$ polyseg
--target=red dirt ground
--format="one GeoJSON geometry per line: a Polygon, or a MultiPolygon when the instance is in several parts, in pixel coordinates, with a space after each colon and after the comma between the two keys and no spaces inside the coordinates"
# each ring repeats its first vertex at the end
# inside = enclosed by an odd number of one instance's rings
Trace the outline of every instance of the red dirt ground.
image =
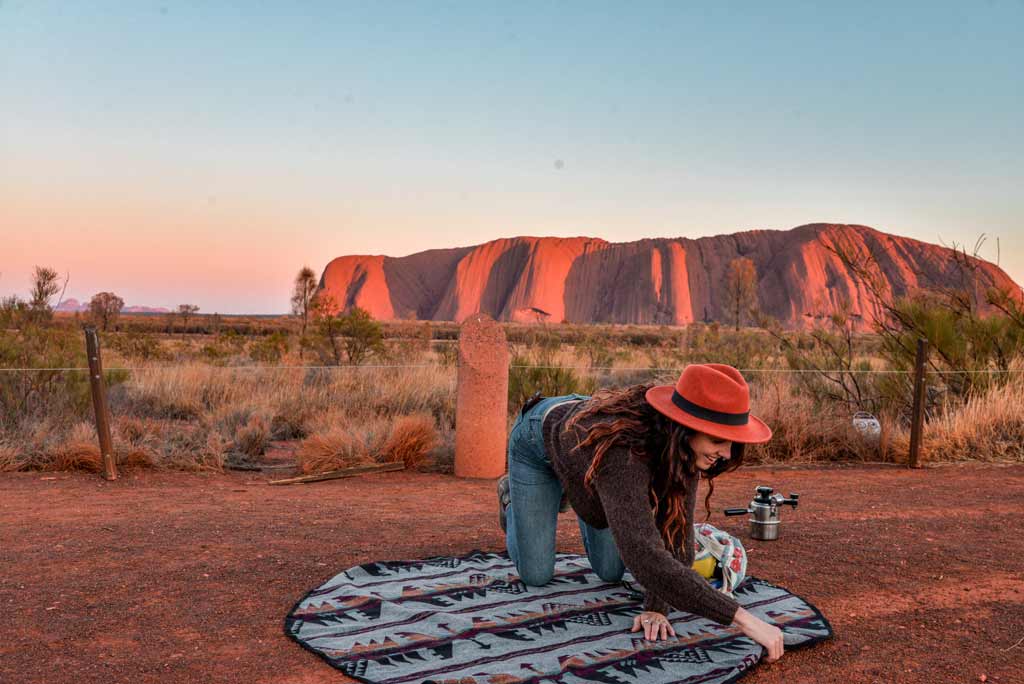
{"type": "MultiPolygon", "coordinates": [[[[135,472],[111,483],[87,474],[20,473],[0,475],[0,682],[238,682],[307,684],[351,681],[282,635],[282,620],[297,599],[341,570],[367,561],[503,549],[492,481],[466,481],[445,475],[407,472],[378,474],[306,485],[267,487],[265,474],[198,474],[135,472]]],[[[750,553],[751,573],[787,587],[819,606],[835,628],[835,640],[786,654],[778,663],[759,666],[742,681],[756,684],[944,682],[1024,682],[1024,466],[968,465],[911,470],[889,467],[744,468],[718,480],[712,522],[742,537],[750,553]],[[723,518],[721,508],[746,505],[758,483],[801,494],[800,510],[784,509],[781,538],[775,542],[750,541],[743,518],[723,518]]],[[[560,524],[560,551],[583,552],[573,516],[564,514],[560,524]]]]}

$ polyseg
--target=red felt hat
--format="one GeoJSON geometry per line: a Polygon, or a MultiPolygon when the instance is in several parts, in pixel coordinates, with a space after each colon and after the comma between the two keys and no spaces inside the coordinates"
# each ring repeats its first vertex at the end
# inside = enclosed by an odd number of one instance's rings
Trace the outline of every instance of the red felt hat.
{"type": "Polygon", "coordinates": [[[663,385],[650,388],[645,395],[647,401],[658,411],[674,421],[704,433],[735,442],[752,443],[766,442],[772,437],[772,431],[763,421],[749,413],[750,402],[748,385],[738,370],[727,364],[692,364],[686,367],[675,385],[663,385]]]}

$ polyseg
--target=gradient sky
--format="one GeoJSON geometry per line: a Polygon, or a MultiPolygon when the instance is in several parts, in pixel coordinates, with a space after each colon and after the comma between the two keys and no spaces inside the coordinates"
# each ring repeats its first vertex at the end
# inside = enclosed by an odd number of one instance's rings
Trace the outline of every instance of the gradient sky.
{"type": "Polygon", "coordinates": [[[815,221],[857,223],[931,242],[972,243],[983,233],[990,237],[981,255],[1000,264],[1024,284],[1024,1],[790,3],[578,2],[189,2],[0,0],[0,293],[26,296],[31,269],[38,263],[71,275],[67,295],[84,301],[102,289],[117,292],[130,305],[198,304],[205,313],[273,313],[286,311],[293,275],[306,263],[319,273],[332,257],[356,253],[404,255],[430,248],[469,245],[515,235],[588,235],[622,242],[647,237],[695,237],[756,228],[785,229],[815,221]]]}

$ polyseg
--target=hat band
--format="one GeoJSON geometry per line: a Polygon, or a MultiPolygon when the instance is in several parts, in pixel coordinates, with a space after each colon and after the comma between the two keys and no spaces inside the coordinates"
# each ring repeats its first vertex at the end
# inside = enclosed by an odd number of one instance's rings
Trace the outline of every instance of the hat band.
{"type": "Polygon", "coordinates": [[[725,425],[738,426],[749,424],[749,411],[741,413],[730,413],[717,411],[703,407],[690,401],[685,398],[674,389],[671,399],[674,405],[686,412],[698,418],[725,425]]]}

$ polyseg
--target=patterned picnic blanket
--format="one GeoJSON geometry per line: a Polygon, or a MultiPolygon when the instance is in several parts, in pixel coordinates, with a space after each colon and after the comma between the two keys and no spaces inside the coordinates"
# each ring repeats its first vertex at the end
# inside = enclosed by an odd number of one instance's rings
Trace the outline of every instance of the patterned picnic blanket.
{"type": "MultiPolygon", "coordinates": [[[[688,613],[672,612],[669,617],[677,636],[653,643],[630,631],[634,617],[641,609],[642,589],[627,572],[622,583],[605,583],[593,572],[585,555],[558,554],[554,579],[544,587],[529,587],[521,582],[507,553],[474,551],[464,556],[376,562],[348,568],[302,598],[285,619],[285,633],[344,673],[360,681],[387,684],[572,684],[586,682],[664,684],[670,683],[719,684],[736,681],[760,660],[765,649],[736,630],[688,613]]],[[[832,637],[830,624],[814,606],[783,588],[748,575],[733,591],[735,598],[749,611],[783,629],[787,650],[807,646],[832,637]]]]}

